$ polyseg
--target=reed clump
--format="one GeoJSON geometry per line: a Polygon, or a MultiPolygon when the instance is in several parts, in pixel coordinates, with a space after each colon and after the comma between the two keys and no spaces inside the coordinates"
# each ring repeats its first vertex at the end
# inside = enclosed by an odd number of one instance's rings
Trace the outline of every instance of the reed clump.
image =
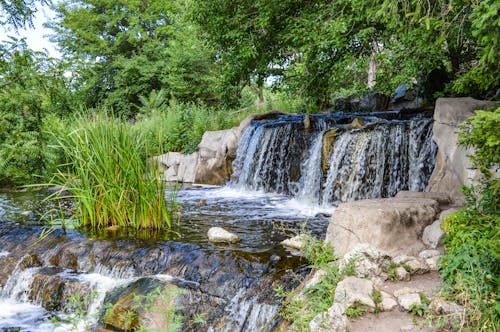
{"type": "Polygon", "coordinates": [[[76,201],[76,217],[79,225],[99,229],[112,226],[131,227],[138,229],[159,229],[171,226],[171,215],[165,197],[165,189],[161,171],[154,162],[148,161],[148,140],[140,131],[134,130],[130,123],[101,114],[91,116],[77,116],[73,123],[73,130],[63,137],[59,137],[59,143],[68,162],[61,166],[55,178],[55,182],[61,185],[71,193],[69,196],[76,201]]]}

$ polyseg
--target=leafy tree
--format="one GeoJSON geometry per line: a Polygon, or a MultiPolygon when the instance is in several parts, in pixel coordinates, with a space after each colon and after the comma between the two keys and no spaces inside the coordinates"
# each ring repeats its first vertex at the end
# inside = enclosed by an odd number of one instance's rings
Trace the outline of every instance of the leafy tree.
{"type": "Polygon", "coordinates": [[[48,130],[53,131],[58,129],[59,120],[57,116],[48,116],[57,114],[62,115],[70,108],[71,97],[62,74],[64,70],[52,59],[42,52],[36,52],[29,49],[24,40],[13,39],[0,45],[0,185],[9,185],[30,182],[50,174],[57,161],[58,156],[53,153],[48,147],[49,143],[48,130]]]}
{"type": "Polygon", "coordinates": [[[68,0],[59,4],[54,8],[57,14],[56,20],[49,25],[55,32],[53,38],[60,46],[65,56],[73,59],[80,84],[77,88],[81,99],[88,107],[104,106],[114,109],[117,113],[133,117],[140,106],[139,96],[147,95],[154,90],[165,90],[169,96],[181,99],[209,101],[215,97],[211,85],[214,53],[207,48],[196,37],[196,30],[184,21],[182,3],[174,1],[149,0],[145,1],[129,0],[68,0]]]}
{"type": "Polygon", "coordinates": [[[36,9],[36,4],[38,3],[48,5],[50,0],[0,0],[0,17],[3,17],[0,20],[0,25],[5,26],[5,25],[14,27],[14,29],[25,28],[28,24],[28,26],[32,26],[32,19],[37,10],[36,9]]]}
{"type": "Polygon", "coordinates": [[[424,78],[434,71],[439,70],[446,72],[449,80],[454,82],[453,92],[483,94],[490,89],[495,89],[499,83],[499,28],[498,1],[442,0],[435,1],[379,0],[300,1],[296,0],[276,1],[249,1],[207,0],[195,3],[193,16],[219,51],[227,83],[235,87],[241,87],[253,79],[259,81],[271,74],[278,75],[278,82],[294,93],[304,96],[320,106],[326,106],[333,95],[347,87],[357,90],[367,89],[367,70],[370,59],[374,59],[378,67],[375,89],[390,93],[400,82],[414,78],[424,78]]]}

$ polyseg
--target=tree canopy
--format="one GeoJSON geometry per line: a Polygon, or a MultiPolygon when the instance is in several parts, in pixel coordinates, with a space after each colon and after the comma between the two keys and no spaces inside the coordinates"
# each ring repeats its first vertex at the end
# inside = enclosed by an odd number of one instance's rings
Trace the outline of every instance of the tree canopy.
{"type": "Polygon", "coordinates": [[[253,77],[257,78],[271,74],[278,75],[278,82],[291,91],[319,103],[326,103],[334,95],[349,90],[366,90],[368,64],[370,57],[375,57],[378,66],[375,89],[390,93],[398,84],[413,78],[424,78],[434,70],[444,70],[448,75],[451,92],[465,94],[480,94],[499,86],[499,44],[500,32],[499,3],[493,0],[479,1],[462,0],[454,2],[443,0],[429,2],[400,0],[396,1],[381,0],[299,1],[206,0],[194,2],[193,16],[206,32],[206,36],[220,52],[228,83],[243,84],[253,77]]]}

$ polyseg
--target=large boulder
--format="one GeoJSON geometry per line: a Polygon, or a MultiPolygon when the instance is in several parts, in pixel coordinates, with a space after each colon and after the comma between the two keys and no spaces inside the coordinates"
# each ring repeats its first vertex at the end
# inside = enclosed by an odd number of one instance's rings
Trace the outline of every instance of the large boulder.
{"type": "Polygon", "coordinates": [[[445,192],[449,194],[456,204],[463,204],[464,197],[461,191],[461,186],[465,185],[469,186],[479,179],[480,174],[473,166],[467,156],[471,151],[463,148],[458,145],[458,136],[459,126],[469,117],[473,115],[475,110],[485,109],[495,105],[495,102],[485,101],[481,101],[469,97],[465,98],[440,98],[436,101],[436,105],[434,115],[433,138],[438,147],[438,152],[436,160],[436,165],[429,181],[426,191],[445,192]]]}
{"type": "Polygon", "coordinates": [[[386,199],[369,199],[340,204],[334,213],[328,228],[325,240],[333,244],[338,256],[342,256],[354,248],[358,243],[367,243],[394,256],[399,254],[416,255],[426,247],[420,240],[424,228],[435,220],[439,210],[439,204],[436,200],[424,198],[388,198],[386,199]]]}
{"type": "Polygon", "coordinates": [[[155,158],[157,163],[164,169],[165,180],[172,182],[184,182],[191,183],[195,182],[195,178],[198,161],[198,152],[193,153],[189,154],[184,154],[177,152],[170,152],[155,158]]]}
{"type": "Polygon", "coordinates": [[[235,158],[239,141],[244,131],[250,124],[254,120],[262,120],[276,117],[283,113],[273,111],[263,114],[250,115],[242,121],[239,126],[227,130],[211,131],[205,132],[198,147],[198,151],[190,154],[184,154],[177,152],[170,152],[154,158],[165,171],[165,181],[175,182],[198,183],[217,185],[223,185],[228,181],[232,172],[232,163],[235,158]]]}

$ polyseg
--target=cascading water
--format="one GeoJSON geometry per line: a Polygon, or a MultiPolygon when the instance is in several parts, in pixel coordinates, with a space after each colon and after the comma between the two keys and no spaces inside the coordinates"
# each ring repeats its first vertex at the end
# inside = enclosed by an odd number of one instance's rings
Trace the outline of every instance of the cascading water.
{"type": "Polygon", "coordinates": [[[389,112],[380,114],[284,115],[273,119],[254,121],[245,131],[240,141],[230,183],[225,187],[196,187],[179,191],[178,202],[185,208],[182,220],[172,233],[146,234],[107,230],[100,234],[58,229],[40,238],[44,225],[37,219],[50,208],[37,209],[34,204],[46,196],[38,192],[31,200],[10,201],[15,195],[0,194],[0,307],[7,310],[0,310],[0,331],[87,331],[95,327],[119,328],[102,321],[105,306],[155,286],[179,288],[185,292],[175,300],[184,319],[183,331],[271,331],[279,324],[278,307],[273,289],[279,286],[295,287],[298,277],[308,274],[305,261],[282,248],[279,242],[289,236],[284,230],[300,231],[307,220],[307,229],[317,236],[324,234],[329,218],[319,212],[326,209],[309,207],[331,206],[343,201],[364,198],[390,196],[401,190],[423,190],[433,167],[436,149],[432,141],[430,114],[415,116],[389,112]],[[85,318],[70,326],[71,313],[66,312],[65,304],[70,295],[77,293],[96,294],[87,305],[85,318]],[[221,226],[237,234],[242,240],[236,244],[212,244],[207,241],[207,230],[214,226],[221,226]],[[351,130],[354,118],[361,118],[365,125],[351,130]],[[50,320],[55,317],[61,318],[61,325],[56,327],[50,320]],[[200,317],[207,321],[200,324],[200,317]]]}
{"type": "Polygon", "coordinates": [[[326,206],[340,202],[368,198],[391,197],[401,190],[423,191],[434,166],[436,148],[432,140],[432,119],[428,115],[406,116],[393,112],[374,114],[359,114],[349,115],[341,114],[309,116],[313,125],[305,128],[303,116],[283,116],[273,120],[254,121],[246,130],[241,140],[234,163],[234,172],[229,186],[236,188],[284,194],[306,202],[326,206]],[[360,128],[352,129],[345,125],[356,117],[361,118],[365,125],[360,128]],[[332,141],[322,139],[332,129],[336,131],[332,141]]]}

